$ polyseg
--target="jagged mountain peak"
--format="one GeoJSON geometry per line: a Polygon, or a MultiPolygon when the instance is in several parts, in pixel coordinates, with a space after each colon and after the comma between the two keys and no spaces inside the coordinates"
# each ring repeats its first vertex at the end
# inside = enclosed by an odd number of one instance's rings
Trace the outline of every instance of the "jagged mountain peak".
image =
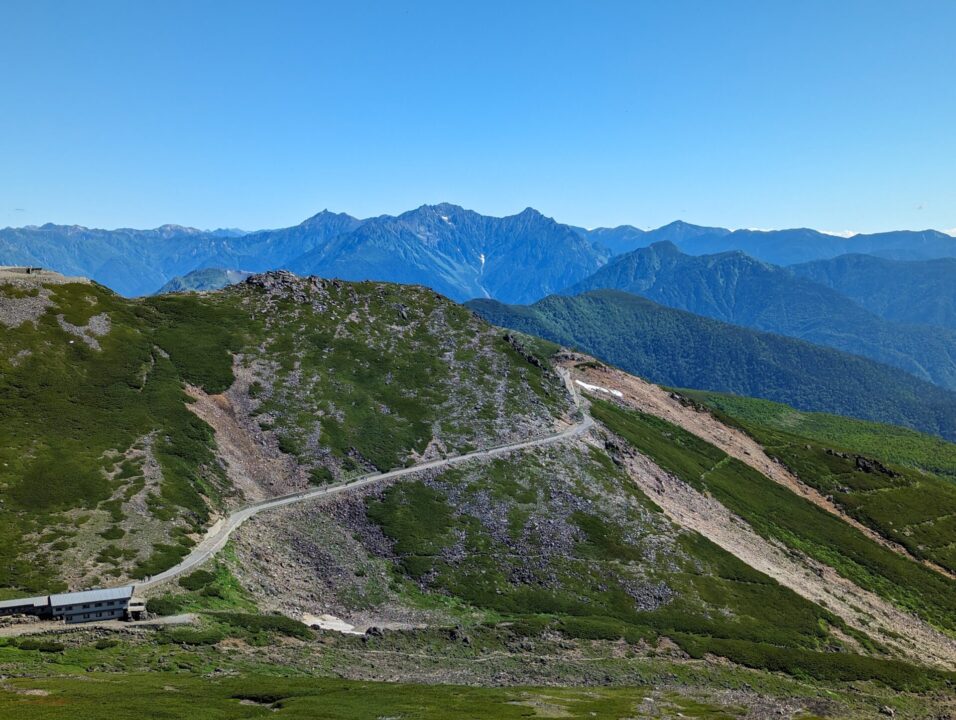
{"type": "Polygon", "coordinates": [[[306,219],[299,224],[299,227],[307,227],[331,220],[343,220],[360,221],[347,213],[337,213],[324,208],[323,210],[306,219]]]}
{"type": "Polygon", "coordinates": [[[282,267],[355,279],[383,279],[424,284],[459,300],[490,295],[507,302],[531,302],[586,278],[614,257],[660,241],[670,241],[685,254],[705,255],[737,250],[766,262],[784,265],[857,252],[897,259],[924,259],[956,255],[956,239],[935,231],[857,235],[848,240],[806,229],[770,231],[736,230],[702,226],[679,220],[647,232],[628,226],[587,230],[561,223],[531,207],[504,217],[489,216],[444,200],[399,214],[363,219],[325,209],[291,227],[247,233],[227,230],[208,231],[171,224],[148,230],[106,230],[53,224],[0,230],[0,264],[47,266],[71,275],[86,275],[127,295],[145,295],[194,270],[213,267],[258,271],[282,267]]]}
{"type": "Polygon", "coordinates": [[[545,215],[536,209],[530,206],[516,214],[502,219],[514,218],[527,222],[544,222],[556,224],[560,224],[553,218],[545,215]]]}

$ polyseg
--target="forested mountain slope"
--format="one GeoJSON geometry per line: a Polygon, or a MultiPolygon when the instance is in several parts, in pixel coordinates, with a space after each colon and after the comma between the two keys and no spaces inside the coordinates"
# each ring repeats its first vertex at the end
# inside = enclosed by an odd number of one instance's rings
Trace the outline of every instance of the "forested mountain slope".
{"type": "Polygon", "coordinates": [[[791,266],[789,270],[796,275],[827,286],[848,297],[871,312],[889,320],[904,323],[936,325],[952,329],[956,327],[956,259],[948,258],[920,261],[893,260],[865,255],[856,254],[791,266]]]}
{"type": "Polygon", "coordinates": [[[493,301],[473,301],[467,304],[489,322],[544,337],[552,341],[580,349],[652,381],[671,386],[714,390],[784,402],[802,410],[829,412],[906,426],[953,439],[956,435],[956,395],[890,367],[862,358],[778,335],[759,332],[665,307],[638,296],[617,291],[595,291],[572,297],[552,296],[530,306],[509,306],[493,301]]]}
{"type": "Polygon", "coordinates": [[[797,276],[786,269],[765,263],[738,252],[701,256],[686,255],[670,242],[657,244],[617,257],[590,277],[568,288],[564,293],[571,294],[600,289],[616,289],[643,296],[662,304],[737,325],[780,334],[835,348],[903,369],[917,377],[951,389],[956,388],[956,331],[888,321],[867,310],[833,289],[797,276]]]}

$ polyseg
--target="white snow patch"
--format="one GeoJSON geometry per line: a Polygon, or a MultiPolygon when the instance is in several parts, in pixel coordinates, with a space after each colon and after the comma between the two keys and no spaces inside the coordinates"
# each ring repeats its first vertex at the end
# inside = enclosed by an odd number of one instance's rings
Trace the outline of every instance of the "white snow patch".
{"type": "Polygon", "coordinates": [[[302,622],[310,626],[317,626],[324,630],[329,630],[345,634],[362,635],[363,633],[355,629],[355,626],[348,623],[335,616],[329,614],[325,614],[318,616],[308,613],[303,613],[302,618],[302,622]]]}
{"type": "Polygon", "coordinates": [[[443,215],[439,217],[444,221],[449,224],[451,224],[451,222],[449,216],[445,216],[443,215]]]}
{"type": "Polygon", "coordinates": [[[576,384],[587,390],[601,392],[615,396],[613,397],[623,398],[623,392],[613,389],[609,389],[599,386],[586,383],[579,380],[575,380],[576,384]]]}
{"type": "Polygon", "coordinates": [[[850,238],[858,234],[856,231],[846,230],[842,231],[824,230],[820,230],[821,233],[828,235],[844,238],[850,238]]]}

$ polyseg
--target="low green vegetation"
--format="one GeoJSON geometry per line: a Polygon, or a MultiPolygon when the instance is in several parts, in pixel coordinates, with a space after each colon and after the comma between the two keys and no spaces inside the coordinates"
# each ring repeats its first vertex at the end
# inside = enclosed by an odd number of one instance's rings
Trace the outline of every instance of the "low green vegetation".
{"type": "MultiPolygon", "coordinates": [[[[676,530],[603,453],[584,454],[553,448],[545,452],[446,471],[432,481],[398,483],[367,503],[367,515],[392,542],[394,567],[401,581],[421,592],[452,598],[484,613],[489,622],[511,622],[516,633],[534,636],[556,631],[575,638],[655,643],[662,635],[676,640],[685,650],[743,658],[752,666],[817,676],[832,663],[841,667],[831,677],[880,680],[899,688],[938,686],[946,676],[881,658],[882,649],[868,637],[847,627],[840,619],[775,582],[697,534],[676,530]],[[850,636],[876,657],[856,656],[831,629],[850,636]]],[[[674,446],[674,458],[682,459],[687,449],[680,438],[674,446]]]]}
{"type": "Polygon", "coordinates": [[[256,606],[234,575],[231,568],[236,564],[234,548],[229,544],[218,554],[214,563],[206,569],[200,569],[182,577],[177,581],[178,589],[159,596],[150,597],[148,601],[148,609],[150,613],[161,616],[168,616],[186,613],[248,613],[256,611],[256,606]]]}
{"type": "Polygon", "coordinates": [[[65,649],[64,645],[51,639],[45,638],[35,638],[28,637],[19,639],[13,643],[18,649],[26,651],[38,651],[42,653],[57,653],[61,652],[65,649]]]}
{"type": "MultiPolygon", "coordinates": [[[[79,629],[60,637],[60,648],[45,651],[0,638],[0,717],[57,718],[195,717],[200,718],[266,717],[274,713],[313,718],[418,718],[545,717],[632,718],[690,717],[720,720],[748,717],[749,708],[791,708],[797,718],[818,717],[870,720],[884,704],[905,718],[919,718],[945,710],[948,688],[943,684],[922,693],[891,689],[880,681],[844,683],[817,679],[814,673],[782,666],[797,678],[736,665],[680,659],[665,650],[598,640],[568,641],[553,632],[530,638],[516,622],[468,629],[470,642],[450,640],[450,629],[392,631],[380,636],[359,638],[324,632],[318,640],[301,640],[274,632],[260,636],[229,625],[207,622],[198,626],[182,626],[149,633],[117,633],[109,638],[79,629]],[[360,676],[371,668],[380,676],[429,677],[429,684],[372,682],[360,676]],[[436,671],[448,670],[472,687],[434,683],[436,671]],[[519,684],[501,687],[496,679],[502,669],[519,684]],[[547,677],[548,688],[533,687],[547,677]],[[588,687],[566,687],[586,682],[588,687]]],[[[819,666],[836,660],[815,654],[819,666]]],[[[834,675],[847,671],[835,665],[834,675]]]]}
{"type": "Polygon", "coordinates": [[[873,592],[949,631],[956,629],[956,584],[941,575],[882,546],[838,518],[796,495],[746,465],[686,431],[663,420],[596,399],[591,407],[594,417],[662,467],[697,489],[711,494],[730,510],[744,519],[761,535],[793,547],[830,566],[860,586],[873,592]]]}
{"type": "MultiPolygon", "coordinates": [[[[840,448],[852,447],[853,436],[836,437],[840,442],[835,449],[816,440],[782,430],[763,427],[751,420],[738,423],[763,446],[771,457],[776,457],[806,483],[830,498],[846,512],[884,537],[904,547],[915,557],[933,562],[952,572],[956,571],[956,481],[899,465],[888,466],[869,457],[840,448]]],[[[898,456],[899,451],[894,447],[891,436],[877,456],[884,457],[898,456]]],[[[912,453],[922,449],[916,442],[908,446],[912,453]]],[[[948,463],[945,456],[935,459],[935,464],[948,463]]],[[[827,423],[832,432],[835,423],[827,423]]]]}
{"type": "Polygon", "coordinates": [[[269,288],[247,284],[209,295],[175,295],[127,300],[96,284],[50,285],[33,292],[4,290],[0,312],[42,299],[47,305],[38,315],[0,333],[0,532],[0,588],[14,594],[64,590],[60,569],[67,565],[85,570],[84,584],[154,575],[181,560],[207,522],[211,506],[222,506],[235,494],[216,455],[213,429],[188,409],[187,385],[213,395],[233,386],[236,361],[252,376],[260,425],[275,432],[280,448],[304,463],[316,485],[363,472],[405,466],[435,441],[449,453],[497,444],[530,427],[547,426],[568,407],[559,379],[470,312],[425,289],[374,283],[339,283],[288,278],[269,288]]]}
{"type": "MultiPolygon", "coordinates": [[[[271,294],[269,303],[260,303],[250,312],[261,326],[257,349],[250,352],[251,365],[273,369],[255,385],[260,415],[278,436],[281,448],[311,467],[316,484],[342,476],[404,466],[434,440],[441,440],[450,452],[501,442],[496,424],[504,417],[512,427],[524,421],[540,424],[566,409],[566,399],[558,379],[527,360],[502,334],[479,321],[471,312],[423,288],[376,283],[299,282],[271,294]]],[[[250,291],[238,287],[226,296],[249,297],[250,291]]]]}
{"type": "Polygon", "coordinates": [[[244,631],[244,634],[260,636],[264,634],[275,633],[304,640],[314,639],[314,634],[305,624],[282,615],[264,615],[252,613],[224,612],[217,612],[208,614],[212,619],[227,626],[244,631]]]}
{"type": "Polygon", "coordinates": [[[225,639],[226,635],[218,628],[173,627],[161,632],[158,637],[158,643],[163,644],[172,644],[192,647],[216,645],[225,639]]]}
{"type": "Polygon", "coordinates": [[[766,400],[729,394],[680,390],[685,394],[730,421],[750,431],[773,430],[838,449],[850,450],[884,462],[911,466],[956,479],[956,444],[928,435],[897,426],[864,421],[837,415],[799,411],[787,405],[766,400]]]}
{"type": "MultiPolygon", "coordinates": [[[[525,688],[491,688],[363,682],[318,678],[284,678],[256,675],[212,680],[174,673],[152,673],[141,675],[87,675],[82,678],[19,680],[0,690],[0,715],[26,720],[46,720],[57,717],[107,718],[119,720],[155,717],[161,707],[164,717],[186,717],[203,720],[215,718],[260,718],[278,710],[283,717],[334,720],[354,720],[358,718],[402,718],[410,720],[445,720],[449,718],[502,720],[534,717],[540,707],[553,717],[630,719],[646,694],[644,690],[632,688],[545,689],[525,688]],[[15,692],[28,689],[43,690],[43,695],[15,692]]],[[[701,705],[703,718],[727,717],[718,706],[701,705]]]]}
{"type": "Polygon", "coordinates": [[[197,570],[187,575],[183,576],[178,580],[178,584],[185,589],[192,591],[198,591],[203,589],[215,581],[216,577],[213,573],[206,570],[197,570]]]}
{"type": "MultiPolygon", "coordinates": [[[[144,484],[137,468],[123,458],[127,454],[151,451],[163,470],[162,484],[146,498],[153,516],[174,526],[197,531],[205,522],[209,511],[202,496],[216,498],[220,479],[213,464],[212,431],[186,408],[181,371],[189,362],[162,349],[160,336],[170,321],[160,306],[127,301],[96,285],[52,285],[50,306],[34,323],[29,321],[0,334],[0,471],[0,586],[30,591],[51,591],[64,588],[57,576],[57,563],[65,561],[56,548],[44,547],[39,537],[51,529],[75,527],[71,513],[79,509],[106,512],[114,526],[103,529],[101,545],[86,549],[87,558],[99,554],[103,563],[131,570],[133,565],[154,570],[163,565],[147,556],[124,554],[123,530],[116,525],[127,517],[123,507],[128,489],[144,484]],[[107,318],[108,331],[95,338],[98,349],[64,328],[58,319],[85,328],[95,316],[107,318]],[[107,549],[110,542],[120,542],[117,552],[107,549]]],[[[189,377],[201,382],[201,372],[189,369],[189,377]]],[[[214,309],[195,309],[195,314],[215,314],[214,309]]],[[[164,563],[182,554],[166,553],[164,563]]],[[[207,319],[205,326],[219,324],[219,319],[207,319]]],[[[72,546],[65,542],[58,550],[67,551],[72,546]]]]}
{"type": "Polygon", "coordinates": [[[931,466],[950,473],[956,472],[956,446],[925,436],[895,428],[830,416],[805,415],[779,405],[750,400],[696,393],[688,393],[696,401],[701,402],[724,421],[737,425],[763,445],[770,456],[777,458],[807,483],[829,497],[849,514],[888,539],[903,546],[914,556],[931,561],[951,571],[956,571],[956,485],[951,478],[940,478],[932,473],[893,463],[908,459],[910,465],[931,466]]]}
{"type": "Polygon", "coordinates": [[[848,654],[811,652],[797,649],[787,649],[765,644],[725,638],[704,638],[680,635],[675,637],[682,647],[692,658],[702,658],[708,653],[725,657],[743,666],[790,674],[795,676],[840,682],[849,682],[864,679],[877,681],[895,689],[919,692],[951,685],[956,681],[956,674],[930,670],[921,672],[904,662],[848,654]]]}
{"type": "Polygon", "coordinates": [[[232,354],[243,348],[243,331],[250,332],[257,327],[234,303],[204,301],[193,296],[174,295],[150,298],[146,303],[162,312],[162,321],[156,332],[156,342],[168,355],[186,383],[200,387],[211,394],[225,391],[233,383],[232,354]]]}

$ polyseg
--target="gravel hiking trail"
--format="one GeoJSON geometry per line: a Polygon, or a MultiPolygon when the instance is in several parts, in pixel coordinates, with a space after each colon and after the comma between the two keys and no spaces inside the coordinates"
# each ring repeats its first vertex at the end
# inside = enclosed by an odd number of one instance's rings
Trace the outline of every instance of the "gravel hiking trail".
{"type": "MultiPolygon", "coordinates": [[[[554,432],[520,441],[426,462],[382,473],[369,474],[348,481],[307,489],[281,496],[260,500],[237,510],[215,522],[208,530],[205,536],[180,563],[158,574],[136,583],[138,588],[146,589],[174,578],[204,563],[224,547],[230,536],[239,526],[254,515],[267,510],[361,488],[417,473],[427,469],[448,467],[473,460],[492,458],[527,449],[575,439],[589,432],[593,425],[590,415],[584,413],[577,420],[554,432]]],[[[213,412],[213,407],[207,404],[200,412],[208,412],[210,418],[216,416],[221,420],[229,415],[221,401],[213,403],[222,413],[213,412]]],[[[563,370],[561,374],[575,402],[579,403],[579,397],[563,370]]]]}
{"type": "MultiPolygon", "coordinates": [[[[837,574],[831,568],[762,537],[717,501],[698,492],[667,473],[644,456],[636,453],[625,458],[626,469],[638,485],[679,525],[695,531],[802,596],[831,610],[851,626],[868,634],[878,633],[880,641],[915,661],[948,669],[956,666],[956,641],[837,574]]],[[[587,436],[594,424],[579,393],[578,379],[598,388],[588,392],[605,394],[627,405],[679,425],[812,501],[813,491],[768,457],[757,443],[740,431],[725,426],[708,414],[683,406],[660,388],[619,371],[589,364],[584,370],[579,367],[580,355],[573,361],[564,360],[558,370],[579,411],[580,418],[557,431],[518,442],[434,460],[387,472],[367,475],[349,481],[258,500],[218,520],[184,560],[177,565],[138,584],[141,589],[158,585],[201,565],[223,548],[233,532],[248,519],[267,510],[349,491],[414,474],[428,469],[447,467],[477,459],[483,459],[587,436]]],[[[203,396],[193,390],[199,416],[212,420],[219,440],[221,432],[229,432],[231,447],[225,450],[227,464],[242,463],[248,452],[259,477],[245,479],[244,491],[265,490],[261,482],[277,458],[263,457],[261,444],[246,441],[227,399],[203,396]]],[[[817,493],[818,499],[832,513],[843,516],[817,493]]]]}

